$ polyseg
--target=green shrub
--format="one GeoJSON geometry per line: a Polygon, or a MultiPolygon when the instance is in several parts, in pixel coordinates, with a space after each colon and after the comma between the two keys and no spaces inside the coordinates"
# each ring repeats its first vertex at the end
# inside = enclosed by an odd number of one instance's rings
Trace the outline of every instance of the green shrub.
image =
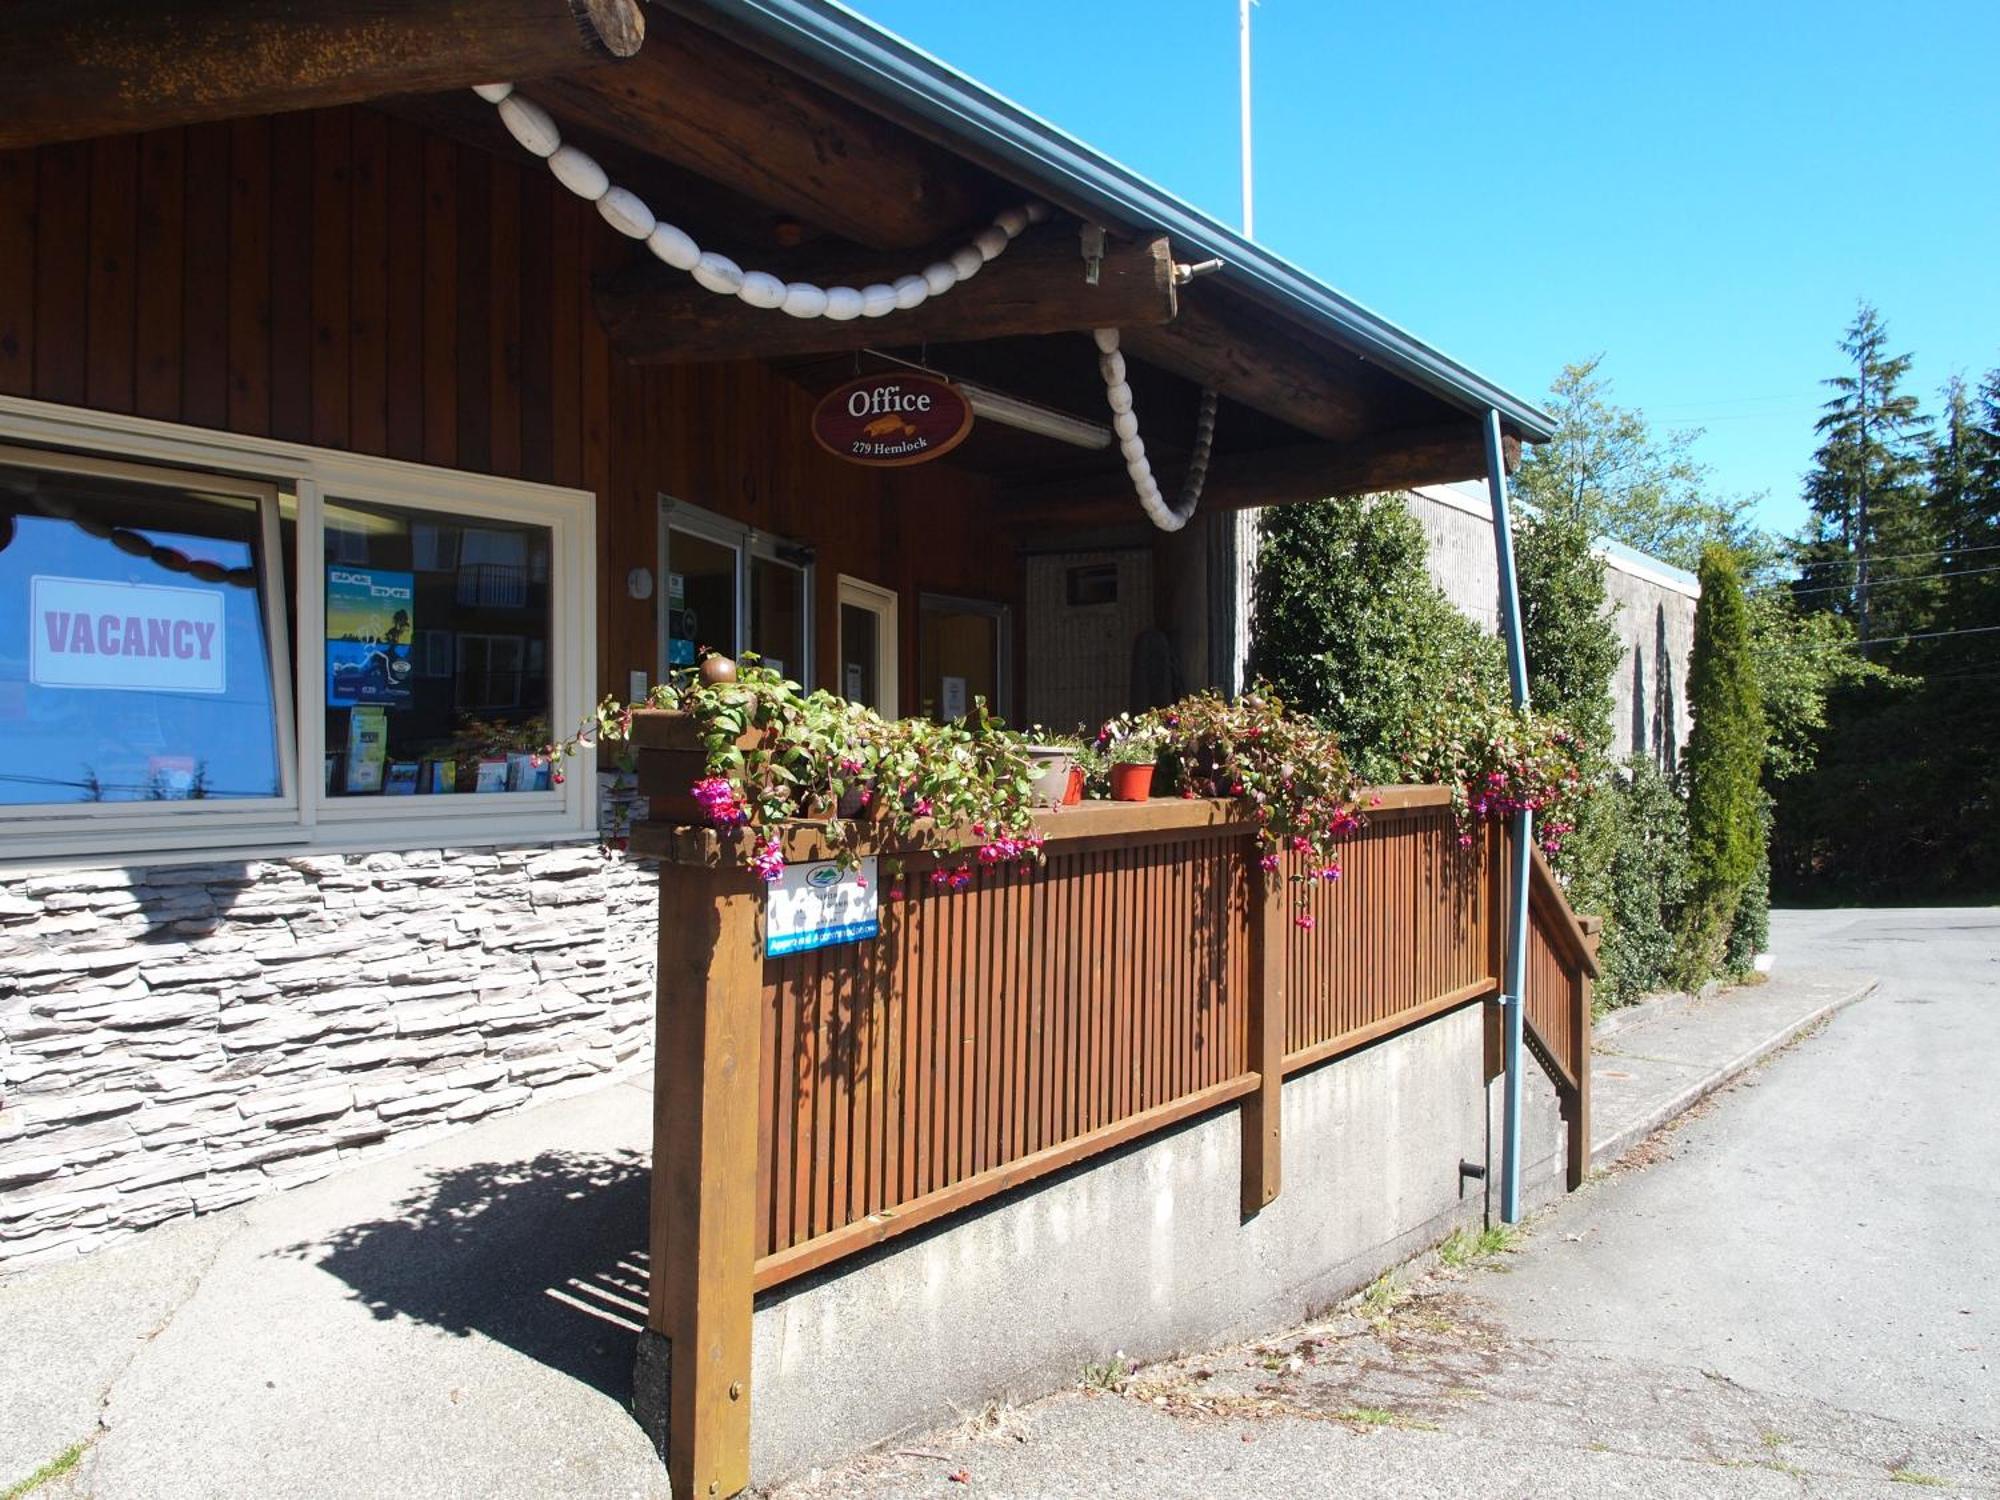
{"type": "Polygon", "coordinates": [[[1638,761],[1627,772],[1614,775],[1603,791],[1587,800],[1574,846],[1581,869],[1569,891],[1576,909],[1604,916],[1597,1001],[1601,1010],[1616,1007],[1670,986],[1677,975],[1681,917],[1691,877],[1686,804],[1673,783],[1649,761],[1638,761]]]}
{"type": "Polygon", "coordinates": [[[1275,506],[1264,513],[1255,585],[1249,675],[1268,681],[1288,706],[1313,715],[1335,732],[1357,770],[1370,781],[1393,778],[1401,739],[1420,711],[1469,679],[1506,695],[1499,646],[1455,610],[1429,578],[1425,533],[1399,496],[1379,496],[1275,506]]]}

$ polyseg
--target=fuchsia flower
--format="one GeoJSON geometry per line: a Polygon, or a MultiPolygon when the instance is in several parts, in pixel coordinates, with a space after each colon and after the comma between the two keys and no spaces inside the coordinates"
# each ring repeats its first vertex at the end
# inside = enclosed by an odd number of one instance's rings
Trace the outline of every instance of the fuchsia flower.
{"type": "Polygon", "coordinates": [[[750,869],[767,882],[776,882],[783,874],[785,864],[779,839],[773,835],[750,860],[750,869]]]}
{"type": "Polygon", "coordinates": [[[1265,853],[1260,860],[1260,868],[1266,872],[1275,872],[1279,867],[1279,856],[1275,853],[1265,853]]]}
{"type": "Polygon", "coordinates": [[[1323,867],[1317,872],[1317,878],[1324,882],[1334,881],[1341,878],[1342,872],[1337,862],[1323,867]]]}
{"type": "Polygon", "coordinates": [[[693,783],[690,790],[709,822],[720,827],[738,826],[750,820],[748,810],[727,778],[713,775],[693,783]]]}
{"type": "Polygon", "coordinates": [[[1303,929],[1310,930],[1316,926],[1316,919],[1312,913],[1308,911],[1301,910],[1294,917],[1295,925],[1303,929]]]}

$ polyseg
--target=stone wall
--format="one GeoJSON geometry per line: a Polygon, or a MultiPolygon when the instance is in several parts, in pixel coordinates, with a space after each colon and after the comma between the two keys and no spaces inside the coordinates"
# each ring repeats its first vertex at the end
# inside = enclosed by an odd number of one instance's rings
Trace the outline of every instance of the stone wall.
{"type": "Polygon", "coordinates": [[[651,868],[585,843],[523,849],[469,848],[0,873],[0,1273],[78,1254],[159,1221],[219,1209],[558,1091],[589,1087],[647,1055],[651,1037],[656,889],[651,868]]]}

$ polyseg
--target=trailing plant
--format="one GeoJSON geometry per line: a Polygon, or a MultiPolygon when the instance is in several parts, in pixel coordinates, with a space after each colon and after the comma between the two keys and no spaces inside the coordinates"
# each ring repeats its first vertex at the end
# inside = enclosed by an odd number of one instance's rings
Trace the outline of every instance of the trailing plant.
{"type": "Polygon", "coordinates": [[[685,711],[697,726],[705,773],[688,788],[711,825],[748,829],[757,835],[746,864],[766,880],[778,879],[785,867],[779,830],[790,821],[817,821],[832,858],[852,867],[863,842],[938,856],[933,882],[958,887],[969,881],[973,866],[1040,863],[1042,837],[1033,829],[1032,764],[1024,737],[1013,733],[977,699],[967,718],[944,725],[920,718],[886,721],[872,710],[822,690],[807,692],[797,683],[747,657],[730,672],[688,673],[656,688],[642,706],[602,702],[593,720],[548,753],[564,759],[588,744],[628,742],[637,706],[685,711]],[[842,816],[843,798],[859,805],[855,816],[842,816]]]}
{"type": "Polygon", "coordinates": [[[1577,823],[1594,783],[1586,774],[1586,749],[1577,733],[1559,718],[1520,710],[1468,679],[1435,699],[1412,720],[1401,743],[1400,768],[1404,780],[1450,787],[1460,845],[1471,845],[1477,825],[1525,811],[1535,813],[1534,836],[1546,855],[1556,859],[1577,823]]]}
{"type": "Polygon", "coordinates": [[[1310,717],[1291,713],[1268,683],[1261,683],[1233,702],[1210,690],[1156,711],[1174,784],[1183,796],[1231,797],[1245,807],[1255,825],[1263,870],[1277,872],[1286,853],[1297,856],[1288,879],[1301,887],[1299,925],[1312,926],[1311,914],[1303,909],[1305,886],[1341,878],[1339,846],[1363,826],[1358,803],[1360,784],[1334,733],[1310,717]]]}

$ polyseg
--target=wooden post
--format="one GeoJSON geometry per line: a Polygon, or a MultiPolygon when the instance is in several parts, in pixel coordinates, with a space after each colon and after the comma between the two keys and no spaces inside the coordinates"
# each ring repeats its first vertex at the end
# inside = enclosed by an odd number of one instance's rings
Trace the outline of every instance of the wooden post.
{"type": "MultiPolygon", "coordinates": [[[[1573,1002],[1576,1007],[1571,1026],[1573,1053],[1570,1064],[1577,1085],[1566,1113],[1567,1135],[1567,1186],[1572,1192],[1582,1185],[1589,1173],[1591,1152],[1591,1062],[1594,983],[1587,969],[1579,969],[1573,991],[1573,1002]]],[[[1602,926],[1602,917],[1588,916],[1578,919],[1593,960],[1597,954],[1602,926]]]]}
{"type": "Polygon", "coordinates": [[[1241,1117],[1242,1158],[1241,1187],[1243,1216],[1251,1217],[1276,1198],[1281,1188],[1283,1064],[1286,1026],[1286,955],[1289,884],[1283,876],[1263,871],[1255,839],[1247,841],[1247,877],[1250,893],[1248,1063],[1259,1075],[1257,1089],[1245,1097],[1241,1117]]]}
{"type": "Polygon", "coordinates": [[[1498,1000],[1504,970],[1505,914],[1507,910],[1508,866],[1504,836],[1497,821],[1487,824],[1480,837],[1487,865],[1488,935],[1487,963],[1495,986],[1493,994],[1483,1005],[1484,1033],[1484,1079],[1489,1084],[1504,1073],[1504,1015],[1498,1000]]]}
{"type": "Polygon", "coordinates": [[[639,1413],[658,1444],[665,1416],[664,1453],[674,1494],[692,1500],[726,1500],[749,1485],[750,1373],[758,1139],[759,1013],[762,985],[758,883],[742,869],[661,863],[648,1341],[664,1336],[670,1359],[664,1393],[643,1377],[648,1357],[642,1349],[640,1384],[665,1410],[639,1413]]]}

